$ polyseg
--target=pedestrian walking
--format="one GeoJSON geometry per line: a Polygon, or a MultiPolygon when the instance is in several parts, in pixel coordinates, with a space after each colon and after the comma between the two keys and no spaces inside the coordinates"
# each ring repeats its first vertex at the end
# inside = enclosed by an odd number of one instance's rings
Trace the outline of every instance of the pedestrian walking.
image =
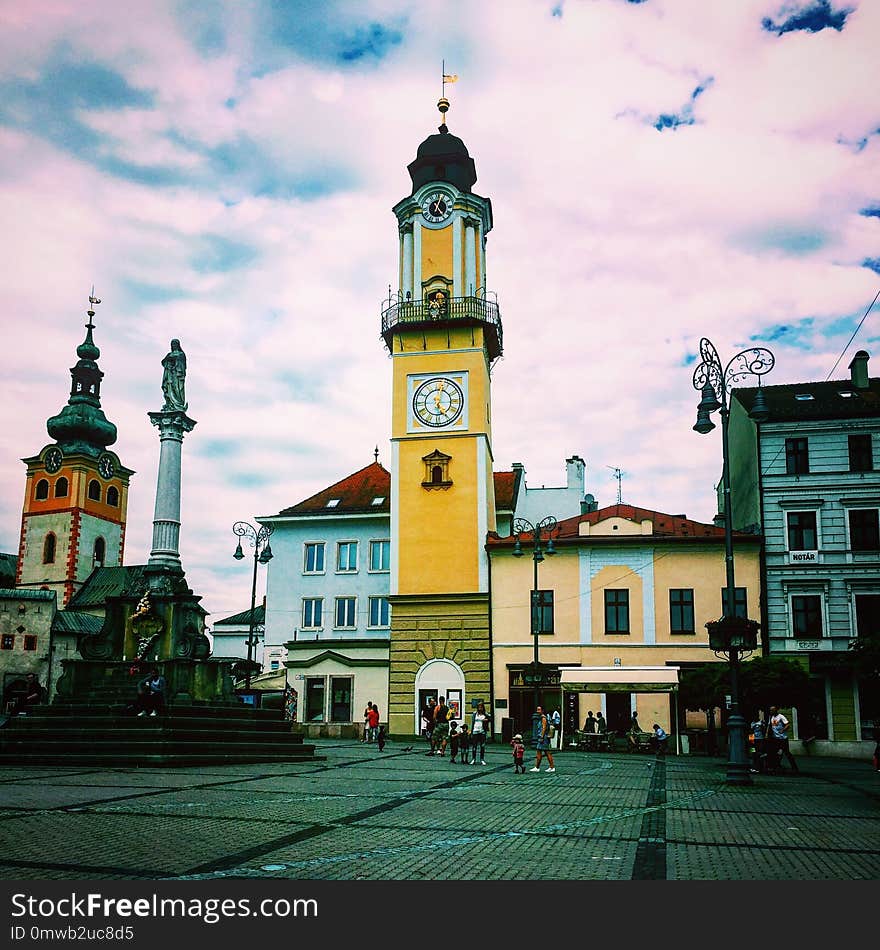
{"type": "Polygon", "coordinates": [[[363,735],[361,741],[365,743],[369,741],[369,715],[372,704],[372,702],[368,702],[368,703],[364,710],[363,717],[364,722],[363,731],[363,735]]]}
{"type": "Polygon", "coordinates": [[[463,723],[460,728],[459,733],[459,751],[460,763],[464,765],[469,764],[469,753],[470,737],[467,724],[463,723]]]}
{"type": "Polygon", "coordinates": [[[386,736],[385,729],[384,725],[379,725],[377,731],[377,736],[376,741],[379,751],[383,753],[386,742],[386,736]]]}
{"type": "Polygon", "coordinates": [[[456,720],[449,721],[448,741],[450,756],[450,763],[455,763],[459,748],[460,737],[458,729],[458,724],[456,720]]]}
{"type": "Polygon", "coordinates": [[[630,752],[636,751],[638,747],[638,738],[642,731],[641,727],[638,721],[637,712],[633,710],[631,717],[630,725],[626,734],[627,740],[627,751],[630,752]]]}
{"type": "Polygon", "coordinates": [[[490,728],[490,719],[483,702],[479,702],[476,710],[473,715],[470,733],[471,753],[471,764],[476,764],[478,758],[481,765],[486,765],[485,758],[485,744],[487,740],[490,728]]]}
{"type": "Polygon", "coordinates": [[[374,703],[369,703],[368,724],[369,741],[374,743],[377,739],[380,720],[380,714],[378,708],[374,703]]]}
{"type": "Polygon", "coordinates": [[[759,714],[756,720],[751,723],[751,729],[753,740],[752,764],[749,772],[756,774],[765,772],[767,764],[765,739],[766,731],[766,724],[759,714]]]}
{"type": "Polygon", "coordinates": [[[434,723],[433,719],[436,702],[431,696],[422,711],[422,718],[423,726],[422,733],[425,738],[429,748],[427,755],[433,754],[433,745],[432,738],[434,727],[434,723]]]}
{"type": "Polygon", "coordinates": [[[536,753],[535,766],[529,771],[534,772],[541,772],[540,765],[543,755],[546,755],[549,765],[545,772],[552,773],[556,772],[554,761],[550,748],[550,724],[547,714],[543,712],[542,706],[538,706],[534,718],[534,734],[536,753]]]}
{"type": "Polygon", "coordinates": [[[772,768],[781,768],[783,756],[787,758],[793,773],[798,773],[799,769],[790,750],[788,734],[789,721],[775,706],[771,706],[769,724],[772,737],[772,768]]]}
{"type": "Polygon", "coordinates": [[[449,731],[449,727],[450,711],[444,696],[439,696],[433,715],[434,728],[432,735],[432,753],[436,755],[444,756],[446,748],[449,731]]]}
{"type": "Polygon", "coordinates": [[[656,754],[661,757],[666,755],[668,743],[668,735],[665,731],[656,721],[653,725],[653,737],[656,754]]]}
{"type": "Polygon", "coordinates": [[[521,734],[517,733],[513,738],[511,742],[515,773],[525,774],[524,762],[525,748],[521,734]]]}

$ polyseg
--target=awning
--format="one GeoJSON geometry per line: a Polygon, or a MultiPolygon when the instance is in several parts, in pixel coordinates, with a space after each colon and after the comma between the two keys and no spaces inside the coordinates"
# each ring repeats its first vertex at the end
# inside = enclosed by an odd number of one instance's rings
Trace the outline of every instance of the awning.
{"type": "Polygon", "coordinates": [[[679,667],[634,666],[630,667],[618,666],[562,668],[560,682],[563,692],[672,692],[679,688],[679,667]]]}

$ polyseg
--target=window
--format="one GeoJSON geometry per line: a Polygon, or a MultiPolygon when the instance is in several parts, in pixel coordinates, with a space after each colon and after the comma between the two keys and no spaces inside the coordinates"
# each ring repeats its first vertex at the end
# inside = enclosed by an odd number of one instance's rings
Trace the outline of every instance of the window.
{"type": "Polygon", "coordinates": [[[554,630],[554,614],[553,610],[554,600],[554,590],[532,590],[531,595],[531,634],[542,633],[552,634],[554,630]]]}
{"type": "Polygon", "coordinates": [[[822,635],[821,597],[817,595],[802,595],[791,597],[792,621],[792,628],[793,636],[797,638],[816,638],[822,635]]]}
{"type": "Polygon", "coordinates": [[[55,497],[67,497],[69,490],[69,485],[67,477],[62,476],[57,479],[55,483],[54,492],[55,497]]]}
{"type": "Polygon", "coordinates": [[[354,628],[356,625],[356,597],[337,597],[335,603],[335,628],[339,629],[344,628],[354,628]]]}
{"type": "Polygon", "coordinates": [[[119,503],[119,490],[114,486],[110,486],[107,490],[106,502],[109,506],[118,507],[119,503]]]}
{"type": "Polygon", "coordinates": [[[880,530],[878,530],[878,509],[856,509],[849,512],[850,544],[852,552],[873,552],[880,551],[880,530]]]}
{"type": "Polygon", "coordinates": [[[97,567],[104,566],[106,546],[103,538],[99,537],[94,541],[93,556],[94,566],[97,567]]]}
{"type": "Polygon", "coordinates": [[[307,677],[306,681],[305,710],[305,722],[324,722],[325,681],[323,677],[307,677]]]}
{"type": "Polygon", "coordinates": [[[55,562],[56,552],[56,538],[55,534],[50,532],[44,539],[43,556],[43,564],[51,564],[55,562]]]}
{"type": "Polygon", "coordinates": [[[788,550],[800,551],[804,550],[811,551],[818,549],[817,530],[817,520],[815,511],[808,511],[804,512],[789,512],[787,516],[788,538],[788,550]]]}
{"type": "Polygon", "coordinates": [[[49,494],[49,481],[42,479],[37,482],[35,490],[35,498],[38,500],[44,500],[48,498],[49,494]]]}
{"type": "Polygon", "coordinates": [[[274,671],[274,670],[278,670],[280,667],[280,661],[278,660],[273,660],[271,661],[270,662],[270,669],[274,671]]]}
{"type": "Polygon", "coordinates": [[[12,650],[14,647],[14,636],[9,634],[4,634],[0,640],[0,649],[5,650],[12,650]]]}
{"type": "Polygon", "coordinates": [[[100,501],[101,499],[101,486],[99,482],[93,479],[89,483],[87,492],[89,500],[100,501]]]}
{"type": "Polygon", "coordinates": [[[330,682],[331,697],[330,708],[330,721],[348,723],[352,721],[352,677],[331,677],[330,682]]]}
{"type": "Polygon", "coordinates": [[[864,595],[856,595],[855,599],[856,619],[856,633],[860,638],[880,634],[880,594],[866,594],[864,595]]]}
{"type": "Polygon", "coordinates": [[[308,542],[304,544],[304,573],[324,573],[324,551],[325,547],[324,542],[308,542]]]}
{"type": "Polygon", "coordinates": [[[809,464],[808,441],[806,438],[790,438],[785,440],[786,468],[786,474],[804,474],[809,473],[809,464]]]}
{"type": "Polygon", "coordinates": [[[369,627],[388,627],[390,624],[390,606],[387,598],[383,597],[369,597],[369,627]]]}
{"type": "Polygon", "coordinates": [[[670,589],[670,633],[695,633],[694,609],[694,594],[693,589],[670,589]]]}
{"type": "Polygon", "coordinates": [[[327,502],[325,507],[330,508],[334,508],[338,506],[340,502],[340,499],[331,499],[327,501],[327,502]]]}
{"type": "Polygon", "coordinates": [[[37,647],[37,635],[25,635],[24,640],[24,651],[36,651],[37,647]]]}
{"type": "Polygon", "coordinates": [[[316,629],[322,627],[323,602],[323,598],[303,598],[302,605],[302,627],[308,629],[316,629]]]}
{"type": "Polygon", "coordinates": [[[337,572],[357,572],[357,565],[358,542],[354,541],[342,541],[337,543],[337,572]]]}
{"type": "Polygon", "coordinates": [[[390,540],[375,540],[370,542],[370,571],[386,572],[390,570],[390,540]]]}
{"type": "Polygon", "coordinates": [[[605,590],[605,633],[629,633],[629,590],[605,590]]]}
{"type": "MultiPolygon", "coordinates": [[[[734,611],[732,615],[743,618],[748,618],[747,605],[747,593],[746,588],[736,587],[734,591],[734,611]]],[[[721,589],[721,595],[722,615],[725,616],[729,614],[727,607],[727,587],[721,589]]]]}
{"type": "Polygon", "coordinates": [[[873,471],[872,434],[862,434],[848,435],[849,467],[851,472],[864,472],[873,471]]]}

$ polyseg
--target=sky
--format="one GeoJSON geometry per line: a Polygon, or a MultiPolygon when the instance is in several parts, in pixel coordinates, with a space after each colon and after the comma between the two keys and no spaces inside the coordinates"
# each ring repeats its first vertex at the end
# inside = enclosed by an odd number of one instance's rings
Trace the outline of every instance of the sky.
{"type": "Polygon", "coordinates": [[[487,282],[501,304],[505,351],[493,370],[493,447],[496,471],[521,461],[529,487],[564,485],[567,456],[586,459],[586,488],[602,506],[616,502],[619,467],[623,502],[710,522],[721,468],[720,427],[704,438],[692,431],[698,397],[690,384],[701,336],[711,339],[724,362],[744,347],[769,346],[777,361],[765,384],[844,377],[857,348],[880,358],[880,310],[874,309],[846,348],[880,286],[880,4],[871,0],[723,0],[600,0],[451,2],[248,0],[0,0],[0,250],[4,273],[5,394],[0,427],[0,551],[17,552],[26,458],[50,442],[44,423],[65,405],[92,284],[101,301],[95,317],[104,413],[119,428],[114,450],[132,470],[125,562],[146,563],[150,548],[160,441],[146,414],[161,408],[161,361],[175,336],[187,354],[189,415],[198,422],[183,444],[181,556],[189,583],[215,621],[249,606],[251,568],[234,560],[233,522],[276,513],[374,461],[389,465],[391,365],[380,336],[381,303],[397,280],[397,222],[390,208],[411,191],[406,166],[437,125],[442,68],[456,75],[447,122],[476,159],[477,193],[492,198],[495,225],[487,240],[487,282]]]}

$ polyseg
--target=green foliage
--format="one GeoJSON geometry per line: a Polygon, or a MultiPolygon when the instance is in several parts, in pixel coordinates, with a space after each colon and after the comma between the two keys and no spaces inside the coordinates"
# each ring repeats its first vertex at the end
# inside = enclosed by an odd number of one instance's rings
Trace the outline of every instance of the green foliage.
{"type": "Polygon", "coordinates": [[[725,689],[726,664],[708,662],[694,668],[683,670],[681,674],[679,691],[681,701],[685,708],[691,710],[710,710],[722,706],[725,689]]]}
{"type": "Polygon", "coordinates": [[[849,657],[852,661],[855,673],[860,679],[873,680],[880,680],[880,633],[875,632],[865,635],[861,635],[850,641],[848,648],[849,652],[849,657]]]}
{"type": "Polygon", "coordinates": [[[759,656],[741,665],[739,678],[741,711],[747,719],[754,716],[759,709],[766,713],[770,706],[774,705],[781,708],[791,708],[806,704],[808,696],[809,682],[809,674],[798,661],[779,656],[759,656]]]}

